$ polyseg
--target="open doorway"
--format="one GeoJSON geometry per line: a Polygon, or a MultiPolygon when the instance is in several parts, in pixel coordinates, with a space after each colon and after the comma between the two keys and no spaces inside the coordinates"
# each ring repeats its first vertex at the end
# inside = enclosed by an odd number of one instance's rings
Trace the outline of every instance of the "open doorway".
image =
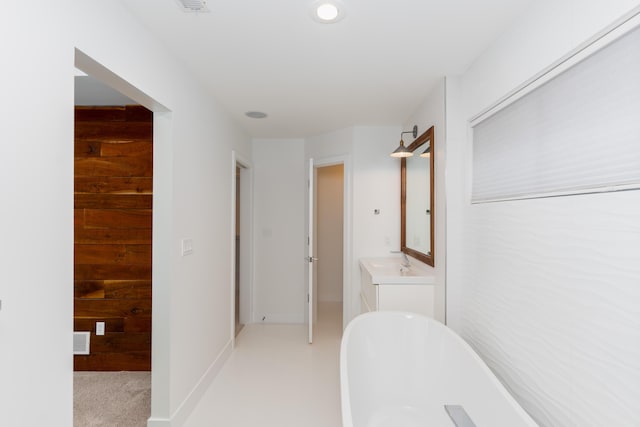
{"type": "Polygon", "coordinates": [[[236,165],[236,171],[235,175],[236,187],[235,195],[236,199],[235,207],[236,207],[235,217],[236,221],[235,230],[235,285],[234,293],[235,299],[234,307],[235,311],[234,322],[234,337],[236,337],[245,325],[240,318],[240,302],[241,298],[240,285],[241,267],[243,263],[240,255],[241,241],[241,223],[240,219],[242,203],[241,202],[241,172],[242,168],[238,165],[236,165]]]}
{"type": "Polygon", "coordinates": [[[344,164],[341,163],[317,167],[315,180],[316,190],[314,223],[315,233],[315,251],[318,259],[317,266],[314,271],[314,323],[317,323],[319,330],[335,325],[341,328],[343,321],[344,269],[345,229],[344,164]]]}
{"type": "Polygon", "coordinates": [[[91,425],[96,419],[107,423],[125,421],[143,426],[150,415],[151,395],[152,220],[153,144],[153,112],[116,93],[107,96],[109,89],[90,76],[76,76],[74,180],[74,334],[87,340],[85,347],[74,356],[74,426],[91,425]]]}
{"type": "MultiPolygon", "coordinates": [[[[165,236],[168,229],[166,218],[170,200],[165,197],[157,198],[157,193],[166,194],[166,186],[158,185],[154,169],[165,179],[170,179],[172,171],[164,160],[168,153],[169,130],[167,109],[77,49],[75,55],[76,77],[75,162],[75,220],[74,331],[84,331],[89,338],[83,349],[84,339],[74,340],[75,366],[74,385],[74,425],[122,424],[122,420],[140,420],[139,425],[145,425],[151,411],[151,374],[156,388],[164,386],[167,371],[162,363],[152,362],[152,353],[156,353],[159,340],[152,340],[152,307],[162,306],[164,292],[157,292],[160,285],[166,288],[165,270],[168,251],[159,245],[156,236],[165,236]]],[[[164,329],[156,329],[156,323],[165,322],[166,316],[153,317],[153,335],[163,334],[164,329]]]]}
{"type": "Polygon", "coordinates": [[[253,321],[252,316],[252,301],[251,274],[252,256],[251,237],[252,233],[251,222],[251,187],[252,181],[250,163],[240,157],[233,151],[232,156],[232,165],[234,173],[232,195],[233,199],[231,204],[233,209],[232,216],[234,223],[234,234],[232,238],[233,270],[231,312],[233,312],[231,337],[235,345],[235,338],[241,331],[244,325],[253,321]]]}

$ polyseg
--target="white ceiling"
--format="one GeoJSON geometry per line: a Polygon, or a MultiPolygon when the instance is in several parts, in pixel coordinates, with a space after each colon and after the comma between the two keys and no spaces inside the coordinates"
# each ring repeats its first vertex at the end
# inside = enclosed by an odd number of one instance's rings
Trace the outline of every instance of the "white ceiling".
{"type": "Polygon", "coordinates": [[[209,14],[183,13],[175,0],[121,0],[134,15],[205,84],[211,93],[253,137],[304,137],[355,125],[397,125],[405,122],[423,101],[438,80],[447,75],[462,73],[472,62],[525,8],[532,0],[341,0],[347,12],[343,20],[334,24],[321,24],[311,19],[312,0],[208,0],[209,14]],[[267,119],[250,119],[243,114],[248,111],[262,111],[268,114],[267,119]]]}

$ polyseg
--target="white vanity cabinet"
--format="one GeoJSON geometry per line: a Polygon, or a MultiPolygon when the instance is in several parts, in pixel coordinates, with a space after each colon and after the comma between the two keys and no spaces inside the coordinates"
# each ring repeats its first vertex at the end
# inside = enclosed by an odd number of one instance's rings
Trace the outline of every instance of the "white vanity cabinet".
{"type": "Polygon", "coordinates": [[[404,311],[413,312],[433,317],[434,307],[434,272],[432,268],[414,263],[407,269],[401,265],[402,258],[391,257],[389,258],[364,258],[360,260],[361,278],[361,302],[362,312],[383,310],[404,311]]]}

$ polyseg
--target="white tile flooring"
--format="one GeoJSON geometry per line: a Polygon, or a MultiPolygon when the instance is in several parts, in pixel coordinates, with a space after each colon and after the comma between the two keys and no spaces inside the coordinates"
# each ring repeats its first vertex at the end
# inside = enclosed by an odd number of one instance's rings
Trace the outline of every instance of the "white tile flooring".
{"type": "Polygon", "coordinates": [[[307,344],[307,328],[303,325],[285,325],[251,324],[245,326],[236,339],[236,348],[183,427],[341,427],[339,377],[339,350],[342,331],[342,303],[324,303],[319,306],[318,322],[314,329],[314,341],[312,345],[307,344]]]}

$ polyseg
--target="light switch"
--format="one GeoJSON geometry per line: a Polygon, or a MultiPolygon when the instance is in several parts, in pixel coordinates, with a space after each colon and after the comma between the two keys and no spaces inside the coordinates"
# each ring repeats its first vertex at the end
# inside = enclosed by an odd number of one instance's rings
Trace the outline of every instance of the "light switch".
{"type": "Polygon", "coordinates": [[[182,256],[191,255],[193,252],[193,243],[192,239],[183,239],[182,242],[182,256]]]}
{"type": "Polygon", "coordinates": [[[105,333],[105,322],[96,322],[96,335],[104,335],[105,333]]]}

